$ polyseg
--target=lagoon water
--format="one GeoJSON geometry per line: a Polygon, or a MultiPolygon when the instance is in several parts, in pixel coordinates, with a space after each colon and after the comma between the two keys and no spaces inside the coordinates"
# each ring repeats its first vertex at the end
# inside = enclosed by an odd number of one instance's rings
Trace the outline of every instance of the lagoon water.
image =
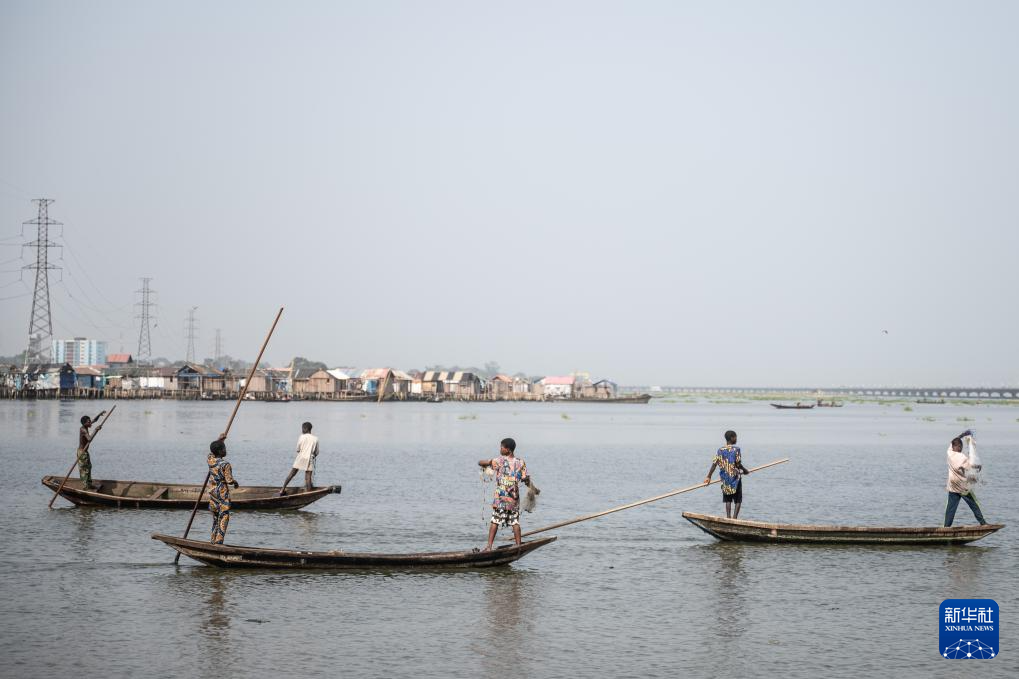
{"type": "MultiPolygon", "coordinates": [[[[723,512],[717,486],[558,530],[559,541],[506,568],[460,572],[236,572],[215,570],[183,558],[175,569],[171,550],[148,537],[153,532],[182,533],[188,513],[75,508],[60,499],[50,512],[42,475],[64,473],[73,460],[78,418],[111,402],[7,402],[0,404],[0,453],[6,486],[0,496],[4,548],[0,554],[0,676],[254,676],[475,677],[507,674],[523,677],[944,676],[1014,676],[1019,665],[1018,506],[1013,485],[1019,476],[1019,406],[850,404],[838,410],[777,411],[760,402],[658,402],[647,405],[244,403],[227,444],[235,475],[242,484],[279,484],[290,467],[301,421],[311,419],[322,442],[317,482],[343,484],[343,491],[297,512],[234,513],[227,542],[246,545],[363,551],[413,551],[459,549],[483,544],[487,498],[475,462],[496,455],[500,438],[513,435],[542,494],[536,513],[523,516],[525,530],[700,482],[726,429],[737,429],[747,467],[788,456],[792,461],[746,478],[743,518],[783,522],[939,526],[945,505],[945,449],[950,436],[974,426],[988,479],[977,491],[988,521],[1008,523],[1004,531],[962,548],[808,547],[719,543],[681,518],[680,511],[723,512]],[[999,603],[1003,623],[999,658],[961,665],[938,656],[938,605],[945,598],[993,598],[999,603]]],[[[225,426],[232,403],[123,401],[93,447],[94,477],[201,483],[208,442],[225,426]]],[[[192,536],[207,537],[209,515],[199,514],[192,536]]],[[[955,523],[974,522],[964,503],[955,523]]]]}

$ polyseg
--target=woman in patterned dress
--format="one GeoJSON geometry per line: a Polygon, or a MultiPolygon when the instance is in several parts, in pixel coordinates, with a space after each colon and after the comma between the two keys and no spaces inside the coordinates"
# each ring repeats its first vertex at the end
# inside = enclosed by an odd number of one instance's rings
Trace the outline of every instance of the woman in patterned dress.
{"type": "Polygon", "coordinates": [[[230,519],[230,484],[236,489],[240,484],[233,478],[231,464],[223,459],[227,453],[224,441],[225,434],[210,444],[210,454],[207,460],[209,467],[210,478],[209,509],[213,517],[213,521],[210,542],[214,544],[223,544],[230,519]]]}

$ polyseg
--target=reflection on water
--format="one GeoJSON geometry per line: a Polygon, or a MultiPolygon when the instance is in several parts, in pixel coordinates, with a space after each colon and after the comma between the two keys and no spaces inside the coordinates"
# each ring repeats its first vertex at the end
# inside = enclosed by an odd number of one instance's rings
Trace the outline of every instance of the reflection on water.
{"type": "MultiPolygon", "coordinates": [[[[742,636],[745,628],[745,594],[748,584],[743,564],[744,551],[749,547],[737,543],[719,542],[708,546],[704,549],[713,558],[715,565],[711,579],[713,586],[714,609],[717,613],[718,632],[727,638],[735,640],[742,636]]],[[[713,559],[705,559],[709,564],[713,559]]]]}
{"type": "MultiPolygon", "coordinates": [[[[782,676],[786,679],[838,675],[949,676],[929,647],[937,603],[944,598],[989,597],[1008,605],[1019,546],[1009,529],[965,548],[805,548],[720,543],[675,517],[676,510],[719,512],[717,495],[705,491],[563,529],[558,542],[509,567],[486,571],[315,573],[217,570],[186,559],[174,570],[172,550],[149,537],[154,532],[181,535],[189,512],[73,508],[49,512],[41,475],[63,474],[72,461],[81,404],[0,403],[0,455],[10,486],[0,497],[6,549],[0,559],[0,618],[12,621],[0,639],[9,674],[45,659],[52,674],[139,676],[153,671],[191,676],[233,665],[268,675],[318,676],[343,671],[351,676],[475,677],[511,671],[522,676],[782,676]],[[72,606],[88,612],[101,632],[84,637],[72,606]],[[896,611],[894,659],[885,641],[889,611],[896,611]],[[717,639],[740,644],[721,666],[717,639]]],[[[900,410],[858,405],[792,419],[764,404],[709,405],[656,403],[626,408],[591,404],[564,420],[555,404],[402,404],[387,406],[309,402],[281,405],[245,404],[232,432],[231,457],[243,484],[277,485],[291,463],[294,427],[310,419],[323,441],[321,481],[342,483],[345,489],[296,512],[234,512],[227,540],[232,544],[323,550],[406,552],[461,549],[484,542],[479,503],[487,507],[492,489],[479,485],[476,462],[503,436],[516,436],[544,491],[534,522],[544,525],[699,481],[726,428],[738,429],[747,455],[791,457],[791,462],[755,476],[749,519],[879,525],[932,525],[944,516],[944,435],[954,435],[959,414],[987,419],[982,457],[997,479],[1019,478],[1019,410],[1000,407],[973,413],[947,406],[931,410],[935,423],[900,410]]],[[[230,403],[123,402],[93,453],[98,477],[203,481],[205,451],[230,414],[230,403]]],[[[1019,524],[1019,510],[1005,481],[988,485],[982,500],[1002,523],[1019,524]]],[[[191,533],[208,540],[210,515],[200,512],[191,533]]],[[[987,664],[986,676],[1006,676],[1006,664],[987,664]]],[[[1015,633],[1005,629],[1002,642],[1019,648],[1015,633]]]]}

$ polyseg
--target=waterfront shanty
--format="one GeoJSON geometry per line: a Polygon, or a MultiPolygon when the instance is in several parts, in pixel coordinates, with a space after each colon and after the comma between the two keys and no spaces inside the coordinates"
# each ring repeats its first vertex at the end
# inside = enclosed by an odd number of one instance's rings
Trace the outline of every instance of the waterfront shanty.
{"type": "MultiPolygon", "coordinates": [[[[258,368],[252,377],[247,393],[249,398],[259,400],[413,401],[592,400],[615,399],[619,388],[609,380],[591,381],[583,374],[547,377],[532,379],[519,375],[497,374],[487,378],[473,371],[405,371],[390,367],[366,368],[341,367],[329,369],[290,366],[286,368],[258,368]]],[[[158,367],[138,365],[129,354],[110,354],[107,364],[73,366],[69,363],[58,363],[0,366],[0,394],[5,398],[160,398],[191,400],[213,400],[235,398],[245,384],[245,377],[228,369],[195,363],[158,367]]]]}

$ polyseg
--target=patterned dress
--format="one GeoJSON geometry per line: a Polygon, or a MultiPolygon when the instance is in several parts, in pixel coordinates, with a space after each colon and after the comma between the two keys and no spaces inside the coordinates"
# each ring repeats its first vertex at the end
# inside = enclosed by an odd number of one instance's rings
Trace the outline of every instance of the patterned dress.
{"type": "Polygon", "coordinates": [[[88,449],[90,439],[88,427],[82,426],[79,432],[79,445],[77,451],[77,460],[80,478],[83,488],[88,489],[92,488],[92,467],[88,449]]]}
{"type": "Polygon", "coordinates": [[[496,485],[495,496],[492,503],[493,509],[491,523],[507,527],[519,524],[519,484],[528,477],[525,462],[519,458],[503,456],[491,460],[491,466],[495,473],[496,485]]]}
{"type": "Polygon", "coordinates": [[[737,446],[727,445],[717,450],[715,457],[715,464],[719,467],[722,495],[732,495],[736,493],[741,480],[741,449],[737,446]]]}
{"type": "Polygon", "coordinates": [[[213,517],[213,521],[210,542],[214,544],[223,544],[230,519],[230,484],[234,483],[231,464],[216,457],[210,453],[207,460],[210,470],[210,478],[209,509],[213,517]]]}

